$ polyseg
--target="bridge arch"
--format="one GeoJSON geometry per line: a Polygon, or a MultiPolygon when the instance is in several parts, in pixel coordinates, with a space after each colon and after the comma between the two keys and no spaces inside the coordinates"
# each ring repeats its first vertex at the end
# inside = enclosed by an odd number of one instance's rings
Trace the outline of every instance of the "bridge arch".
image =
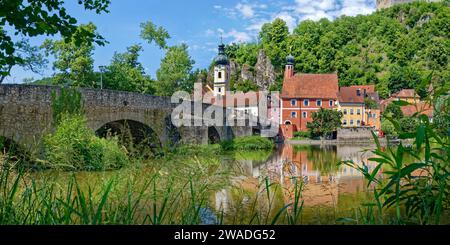
{"type": "Polygon", "coordinates": [[[162,143],[159,136],[153,128],[148,125],[138,121],[124,119],[106,123],[95,131],[97,136],[106,138],[109,137],[117,137],[120,143],[126,147],[130,151],[146,152],[148,150],[154,152],[158,149],[162,147],[162,143]]]}
{"type": "Polygon", "coordinates": [[[216,144],[221,142],[221,139],[219,131],[216,127],[212,126],[211,126],[209,127],[208,128],[208,144],[216,144]]]}

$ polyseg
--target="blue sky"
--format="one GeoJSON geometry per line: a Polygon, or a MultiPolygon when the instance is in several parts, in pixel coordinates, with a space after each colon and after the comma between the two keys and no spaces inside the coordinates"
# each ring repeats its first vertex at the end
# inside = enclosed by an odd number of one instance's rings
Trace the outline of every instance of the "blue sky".
{"type": "MultiPolygon", "coordinates": [[[[153,45],[149,45],[139,38],[140,30],[140,23],[150,20],[156,24],[165,27],[171,35],[170,45],[185,43],[189,46],[189,52],[192,58],[196,61],[195,68],[207,68],[216,53],[221,34],[224,38],[224,43],[255,41],[261,25],[278,17],[286,21],[291,31],[300,22],[306,19],[317,20],[321,18],[327,18],[331,20],[342,15],[353,16],[359,14],[368,14],[375,11],[375,0],[234,0],[112,0],[108,13],[99,15],[84,10],[73,0],[68,0],[66,4],[69,13],[78,19],[80,23],[92,22],[97,25],[99,33],[105,37],[110,43],[103,47],[97,47],[94,53],[95,67],[96,71],[99,65],[108,65],[115,51],[124,52],[129,45],[140,43],[145,48],[140,59],[148,73],[154,78],[164,52],[153,45]]],[[[53,74],[51,59],[48,68],[42,75],[30,73],[17,68],[13,69],[11,76],[7,78],[7,83],[20,83],[23,79],[32,77],[36,79],[53,74]]],[[[31,40],[34,45],[40,45],[47,37],[39,37],[31,40]]]]}

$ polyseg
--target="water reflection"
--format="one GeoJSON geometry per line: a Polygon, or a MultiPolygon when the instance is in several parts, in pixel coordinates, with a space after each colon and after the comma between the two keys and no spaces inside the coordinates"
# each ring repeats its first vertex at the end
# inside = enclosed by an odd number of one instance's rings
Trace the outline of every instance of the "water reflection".
{"type": "MultiPolygon", "coordinates": [[[[282,193],[280,202],[289,203],[293,202],[293,191],[296,179],[303,180],[304,188],[302,195],[305,207],[328,206],[337,208],[341,207],[345,208],[348,202],[356,201],[357,194],[364,194],[368,191],[366,183],[361,173],[351,167],[343,165],[338,167],[337,163],[341,161],[351,160],[360,166],[371,171],[375,168],[376,163],[367,160],[373,155],[370,151],[363,151],[367,148],[374,148],[349,145],[307,146],[291,145],[287,144],[279,147],[275,153],[263,161],[260,160],[238,159],[241,170],[241,175],[235,177],[234,184],[239,189],[255,193],[261,190],[264,186],[258,185],[267,177],[271,183],[278,183],[282,189],[282,193]]],[[[234,197],[230,188],[228,188],[216,193],[216,210],[228,211],[239,202],[250,202],[245,198],[239,201],[234,197]]]]}

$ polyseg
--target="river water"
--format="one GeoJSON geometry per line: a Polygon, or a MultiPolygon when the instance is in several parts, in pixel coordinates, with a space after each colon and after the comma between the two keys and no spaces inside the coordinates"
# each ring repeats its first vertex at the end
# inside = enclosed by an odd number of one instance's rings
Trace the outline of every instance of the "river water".
{"type": "Polygon", "coordinates": [[[301,224],[335,224],[339,218],[355,218],[359,215],[358,210],[366,203],[371,200],[370,188],[361,173],[352,167],[345,165],[337,165],[342,161],[352,161],[359,166],[372,171],[377,164],[368,160],[373,154],[369,151],[376,146],[342,145],[310,146],[285,144],[278,147],[276,151],[269,155],[259,154],[236,153],[241,155],[236,158],[241,170],[234,178],[232,187],[228,187],[216,193],[214,199],[216,210],[223,210],[230,215],[234,223],[238,222],[246,223],[249,217],[235,217],[233,213],[243,214],[238,209],[259,210],[266,208],[270,205],[276,209],[280,209],[284,205],[295,202],[295,184],[301,180],[303,189],[300,200],[304,203],[301,224]],[[277,183],[277,187],[270,190],[279,189],[264,199],[267,184],[266,179],[270,183],[277,183]],[[263,201],[255,202],[253,197],[259,193],[263,201]]]}

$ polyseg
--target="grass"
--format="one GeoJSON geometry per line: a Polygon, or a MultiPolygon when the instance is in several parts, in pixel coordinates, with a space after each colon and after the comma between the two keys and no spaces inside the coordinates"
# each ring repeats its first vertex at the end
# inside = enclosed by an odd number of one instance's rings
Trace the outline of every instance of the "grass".
{"type": "Polygon", "coordinates": [[[230,141],[223,142],[221,143],[222,149],[226,151],[237,150],[269,150],[274,149],[275,145],[270,139],[261,137],[259,136],[245,136],[247,137],[242,137],[236,138],[230,141]]]}

